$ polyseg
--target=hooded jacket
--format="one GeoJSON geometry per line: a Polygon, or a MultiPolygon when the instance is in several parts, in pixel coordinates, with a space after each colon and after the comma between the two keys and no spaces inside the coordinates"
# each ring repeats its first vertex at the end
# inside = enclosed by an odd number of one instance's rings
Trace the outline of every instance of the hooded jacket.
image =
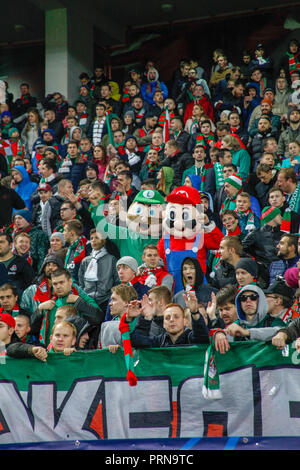
{"type": "MultiPolygon", "coordinates": [[[[183,261],[181,265],[181,274],[183,286],[187,285],[183,275],[183,266],[186,261],[193,263],[196,273],[195,285],[192,287],[196,294],[199,303],[200,302],[206,304],[211,300],[211,294],[218,291],[212,287],[205,284],[204,275],[199,262],[196,258],[186,257],[183,261]]],[[[173,300],[174,302],[179,304],[184,308],[186,308],[185,302],[183,298],[183,294],[185,293],[185,290],[181,290],[174,295],[173,300]]]]}
{"type": "Polygon", "coordinates": [[[154,95],[154,93],[158,90],[162,92],[164,100],[168,97],[168,88],[163,82],[159,81],[159,74],[157,70],[152,68],[151,69],[151,70],[155,70],[155,79],[151,81],[150,82],[149,76],[149,72],[148,70],[147,78],[147,82],[143,83],[142,87],[141,88],[141,94],[144,100],[150,104],[151,105],[155,105],[155,103],[153,99],[154,95]]]}
{"type": "Polygon", "coordinates": [[[286,325],[284,323],[280,318],[273,318],[271,322],[268,313],[268,302],[262,289],[255,285],[245,285],[240,291],[236,297],[235,301],[238,318],[234,323],[236,323],[242,327],[251,330],[249,338],[241,337],[235,337],[234,341],[246,340],[246,339],[254,341],[270,341],[280,328],[286,325]],[[241,307],[240,298],[246,290],[257,293],[259,296],[257,310],[256,314],[251,322],[247,321],[244,313],[241,307]],[[270,324],[272,326],[265,326],[270,324]]]}
{"type": "Polygon", "coordinates": [[[77,331],[75,346],[75,350],[86,350],[95,349],[96,344],[97,340],[97,335],[96,337],[97,330],[96,326],[90,325],[90,323],[83,318],[78,315],[72,315],[74,316],[67,317],[65,321],[72,323],[75,327],[77,331]],[[80,348],[79,343],[82,337],[87,331],[89,334],[89,341],[85,344],[84,348],[80,348]]]}
{"type": "Polygon", "coordinates": [[[27,171],[24,167],[20,165],[21,166],[16,166],[11,169],[17,171],[22,175],[22,180],[17,186],[15,189],[16,193],[21,197],[25,204],[28,209],[31,210],[32,208],[31,195],[35,190],[38,186],[38,184],[31,181],[29,175],[27,171]]]}

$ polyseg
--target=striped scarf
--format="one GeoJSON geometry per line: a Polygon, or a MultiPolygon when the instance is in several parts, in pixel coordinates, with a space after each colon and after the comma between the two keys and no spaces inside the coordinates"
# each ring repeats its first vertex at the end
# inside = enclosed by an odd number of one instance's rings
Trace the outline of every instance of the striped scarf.
{"type": "Polygon", "coordinates": [[[87,240],[85,236],[80,236],[77,240],[72,243],[68,248],[65,259],[65,267],[66,269],[72,252],[75,249],[73,262],[76,264],[77,263],[81,263],[81,262],[84,258],[85,257],[87,240]]]}
{"type": "Polygon", "coordinates": [[[126,377],[128,381],[130,386],[137,386],[137,378],[134,372],[134,365],[132,347],[130,337],[130,333],[135,329],[136,319],[129,323],[126,323],[126,313],[124,313],[120,321],[119,326],[119,330],[121,334],[122,342],[124,353],[125,362],[127,370],[127,375],[126,377]]]}
{"type": "Polygon", "coordinates": [[[215,177],[216,189],[218,189],[224,185],[224,181],[223,168],[221,164],[222,163],[216,162],[215,161],[214,166],[215,177]]]}
{"type": "Polygon", "coordinates": [[[255,229],[256,228],[254,222],[254,213],[251,208],[244,212],[238,212],[236,208],[235,211],[237,214],[239,218],[247,216],[247,220],[245,228],[246,231],[251,231],[255,229]]]}
{"type": "MultiPolygon", "coordinates": [[[[166,121],[166,110],[164,110],[161,114],[158,121],[158,125],[162,127],[164,127],[164,125],[166,121]]],[[[169,113],[170,120],[174,118],[175,116],[174,112],[170,112],[172,113],[169,113]]]]}
{"type": "Polygon", "coordinates": [[[228,209],[231,210],[235,210],[236,208],[236,199],[238,195],[242,190],[243,189],[239,190],[233,198],[231,198],[227,197],[224,201],[221,207],[221,212],[228,209]]]}
{"type": "Polygon", "coordinates": [[[9,313],[14,317],[16,317],[18,314],[19,316],[20,308],[18,304],[14,304],[16,305],[14,306],[12,311],[10,312],[4,311],[6,310],[2,307],[0,307],[0,316],[3,313],[9,313]]]}
{"type": "Polygon", "coordinates": [[[157,162],[152,162],[147,159],[146,162],[148,168],[148,172],[149,176],[152,175],[154,176],[156,173],[158,169],[159,163],[157,162]]]}
{"type": "Polygon", "coordinates": [[[204,136],[203,134],[198,134],[196,138],[196,145],[199,144],[204,146],[206,150],[208,144],[209,146],[210,144],[215,142],[215,136],[213,132],[210,132],[208,136],[204,136]]]}
{"type": "Polygon", "coordinates": [[[300,68],[299,54],[292,54],[288,52],[286,52],[286,53],[288,57],[289,69],[289,73],[291,74],[295,71],[299,70],[300,68]]]}
{"type": "Polygon", "coordinates": [[[293,193],[289,198],[288,200],[289,208],[293,211],[298,212],[300,205],[300,184],[297,184],[296,190],[293,193]]]}
{"type": "MultiPolygon", "coordinates": [[[[46,345],[49,344],[50,339],[50,335],[54,324],[55,318],[54,314],[51,317],[50,313],[53,309],[51,310],[43,310],[43,317],[41,326],[40,331],[40,335],[39,337],[40,341],[46,345]]],[[[60,298],[59,298],[55,295],[51,298],[55,303],[55,305],[54,310],[56,307],[56,309],[62,306],[67,304],[67,299],[70,294],[80,295],[77,289],[73,286],[71,291],[67,296],[60,298]]]]}

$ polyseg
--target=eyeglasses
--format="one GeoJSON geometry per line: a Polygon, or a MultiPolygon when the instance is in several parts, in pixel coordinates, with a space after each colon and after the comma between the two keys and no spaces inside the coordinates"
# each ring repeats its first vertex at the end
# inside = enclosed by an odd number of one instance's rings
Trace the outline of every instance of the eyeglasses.
{"type": "Polygon", "coordinates": [[[240,300],[241,302],[245,302],[248,298],[249,299],[252,301],[253,301],[257,300],[259,296],[257,295],[259,294],[247,294],[249,295],[244,294],[240,296],[240,300]]]}
{"type": "Polygon", "coordinates": [[[276,299],[279,297],[277,296],[273,295],[275,296],[270,295],[266,295],[267,298],[271,298],[276,299]]]}

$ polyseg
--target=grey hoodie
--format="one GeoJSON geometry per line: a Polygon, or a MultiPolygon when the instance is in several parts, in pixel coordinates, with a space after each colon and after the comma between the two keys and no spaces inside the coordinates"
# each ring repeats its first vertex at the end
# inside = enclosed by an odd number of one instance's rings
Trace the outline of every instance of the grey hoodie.
{"type": "MultiPolygon", "coordinates": [[[[280,328],[279,326],[264,327],[264,320],[266,319],[268,312],[268,303],[264,293],[261,288],[255,285],[247,285],[242,288],[237,296],[235,301],[237,310],[238,320],[234,323],[236,323],[242,327],[250,330],[250,337],[246,339],[254,341],[270,341],[272,338],[280,328]],[[240,297],[244,291],[251,291],[257,293],[259,296],[257,312],[255,316],[251,322],[247,321],[245,317],[244,313],[241,308],[240,301],[240,297]]],[[[276,319],[274,319],[275,324],[276,323],[276,319]]]]}

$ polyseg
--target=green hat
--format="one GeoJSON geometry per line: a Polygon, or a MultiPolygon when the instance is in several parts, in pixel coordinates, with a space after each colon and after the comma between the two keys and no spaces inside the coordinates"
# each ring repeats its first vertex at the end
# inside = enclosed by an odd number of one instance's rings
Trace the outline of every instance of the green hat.
{"type": "Polygon", "coordinates": [[[133,202],[140,202],[146,204],[165,204],[165,201],[163,197],[158,191],[150,189],[146,189],[148,190],[143,190],[138,193],[135,197],[133,202]]]}
{"type": "Polygon", "coordinates": [[[261,213],[261,219],[260,217],[261,222],[261,226],[262,226],[267,223],[274,219],[276,216],[281,215],[281,212],[279,208],[274,206],[268,206],[264,208],[261,213]]]}
{"type": "Polygon", "coordinates": [[[10,138],[13,132],[18,132],[19,134],[19,130],[15,127],[11,127],[13,128],[10,128],[8,132],[8,135],[10,138]]]}

